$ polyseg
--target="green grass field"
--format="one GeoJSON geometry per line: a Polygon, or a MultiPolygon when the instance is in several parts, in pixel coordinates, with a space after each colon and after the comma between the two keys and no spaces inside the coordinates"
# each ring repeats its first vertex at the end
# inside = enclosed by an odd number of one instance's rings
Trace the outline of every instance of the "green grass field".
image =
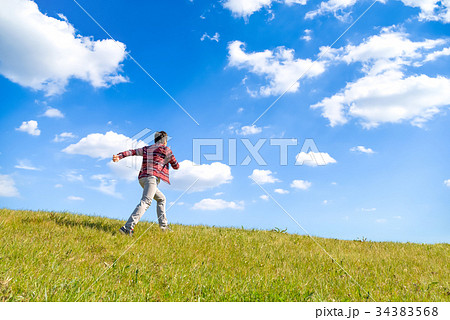
{"type": "Polygon", "coordinates": [[[162,233],[157,226],[142,222],[137,226],[134,238],[121,235],[117,232],[123,221],[65,213],[0,209],[0,296],[2,301],[80,301],[373,301],[429,301],[450,301],[449,267],[450,263],[450,244],[422,244],[339,240],[315,238],[349,273],[365,290],[360,288],[309,237],[278,232],[197,226],[172,225],[173,233],[162,233]],[[113,265],[115,260],[141,235],[139,241],[113,265]]]}

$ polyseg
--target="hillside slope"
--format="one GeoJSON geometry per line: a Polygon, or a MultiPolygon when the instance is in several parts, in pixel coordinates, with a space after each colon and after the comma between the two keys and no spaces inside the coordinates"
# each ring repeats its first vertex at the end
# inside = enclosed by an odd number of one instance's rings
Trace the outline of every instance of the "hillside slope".
{"type": "Polygon", "coordinates": [[[429,245],[349,241],[315,238],[349,273],[365,290],[360,289],[309,237],[269,231],[253,231],[239,229],[173,225],[173,233],[161,233],[157,226],[142,222],[137,227],[135,237],[126,237],[116,233],[123,221],[64,213],[0,209],[0,301],[118,301],[368,301],[368,291],[375,301],[450,301],[449,269],[450,244],[429,245]],[[129,246],[142,235],[140,239],[131,247],[129,246]]]}

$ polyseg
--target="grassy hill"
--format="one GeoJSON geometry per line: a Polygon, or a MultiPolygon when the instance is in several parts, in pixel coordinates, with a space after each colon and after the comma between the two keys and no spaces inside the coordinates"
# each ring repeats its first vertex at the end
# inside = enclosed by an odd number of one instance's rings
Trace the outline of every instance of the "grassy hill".
{"type": "Polygon", "coordinates": [[[133,238],[122,236],[117,231],[124,222],[116,220],[65,213],[0,209],[0,301],[118,301],[369,301],[367,290],[375,301],[450,301],[449,267],[450,263],[450,244],[426,244],[365,242],[315,238],[352,276],[365,290],[361,289],[308,237],[275,232],[196,226],[172,225],[173,233],[162,233],[156,225],[140,223],[133,238]],[[114,264],[115,260],[142,235],[140,239],[114,264]]]}

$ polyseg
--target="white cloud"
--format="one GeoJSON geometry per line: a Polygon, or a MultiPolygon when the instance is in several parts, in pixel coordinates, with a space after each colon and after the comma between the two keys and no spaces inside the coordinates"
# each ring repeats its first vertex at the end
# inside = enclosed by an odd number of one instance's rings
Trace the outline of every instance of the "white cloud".
{"type": "Polygon", "coordinates": [[[326,205],[330,202],[327,200],[323,200],[322,204],[323,203],[325,205],[326,205]]]}
{"type": "Polygon", "coordinates": [[[363,146],[358,146],[350,148],[350,151],[354,152],[358,152],[362,153],[371,154],[375,153],[371,148],[367,148],[363,146]]]}
{"type": "Polygon", "coordinates": [[[263,8],[270,9],[272,2],[283,2],[288,5],[297,4],[305,5],[308,0],[226,0],[222,2],[223,7],[230,10],[235,17],[241,17],[247,20],[249,16],[263,8]]]}
{"type": "Polygon", "coordinates": [[[224,192],[218,192],[214,194],[215,196],[219,196],[224,194],[224,192]]]}
{"type": "Polygon", "coordinates": [[[84,198],[76,196],[68,196],[67,199],[73,201],[84,201],[84,198]]]}
{"type": "Polygon", "coordinates": [[[135,181],[138,177],[139,172],[142,164],[142,156],[132,156],[134,157],[129,157],[122,159],[116,163],[111,161],[106,164],[110,169],[113,176],[123,180],[130,181],[135,181]]]}
{"type": "Polygon", "coordinates": [[[214,188],[226,183],[230,183],[233,178],[231,173],[231,169],[228,165],[218,162],[214,162],[210,164],[206,164],[198,165],[189,160],[180,161],[180,169],[171,171],[171,183],[173,188],[180,190],[185,190],[198,179],[198,180],[188,192],[195,192],[202,191],[214,188]]]}
{"type": "Polygon", "coordinates": [[[275,193],[282,194],[288,194],[289,192],[289,191],[284,189],[278,188],[274,190],[275,193]]]}
{"type": "Polygon", "coordinates": [[[249,177],[251,179],[257,183],[258,184],[263,184],[279,182],[280,180],[276,178],[271,174],[273,174],[271,170],[264,170],[254,169],[252,173],[249,177]]]}
{"type": "Polygon", "coordinates": [[[450,10],[449,12],[450,4],[450,0],[401,0],[403,4],[407,6],[420,8],[419,20],[434,21],[441,21],[445,23],[450,23],[450,10]]]}
{"type": "Polygon", "coordinates": [[[56,134],[54,139],[52,140],[55,142],[61,142],[69,139],[73,139],[77,137],[72,133],[68,132],[64,132],[60,134],[56,134]]]}
{"type": "Polygon", "coordinates": [[[110,158],[119,152],[134,148],[138,148],[145,145],[143,142],[134,140],[124,135],[110,131],[105,134],[96,133],[90,134],[83,138],[79,142],[70,145],[63,150],[62,151],[69,154],[85,155],[94,158],[105,159],[110,158]]]}
{"type": "Polygon", "coordinates": [[[450,179],[448,179],[444,181],[444,184],[448,187],[450,187],[450,179]]]}
{"type": "Polygon", "coordinates": [[[306,190],[310,188],[312,184],[311,182],[304,180],[293,180],[290,186],[293,188],[302,190],[306,190]]]}
{"type": "Polygon", "coordinates": [[[435,115],[443,111],[445,106],[450,105],[450,79],[440,76],[435,78],[424,75],[405,77],[401,71],[388,71],[382,74],[373,76],[367,76],[347,85],[343,91],[311,107],[323,109],[322,115],[329,119],[331,126],[345,124],[349,118],[358,118],[364,128],[373,128],[378,126],[382,123],[399,123],[407,121],[416,126],[421,126],[435,115]]]}
{"type": "MultiPolygon", "coordinates": [[[[357,0],[330,0],[326,1],[322,1],[317,9],[306,13],[305,19],[312,19],[318,16],[327,14],[332,13],[338,19],[342,21],[346,20],[351,12],[344,12],[343,10],[348,8],[354,5],[357,0]]],[[[384,1],[379,1],[382,2],[384,1]]]]}
{"type": "Polygon", "coordinates": [[[15,164],[15,168],[26,170],[37,171],[41,171],[41,169],[36,167],[32,165],[30,161],[26,159],[22,160],[20,160],[16,166],[15,164]]]}
{"type": "Polygon", "coordinates": [[[227,201],[220,199],[214,199],[206,198],[208,199],[203,199],[200,201],[194,204],[193,209],[196,210],[211,211],[227,209],[239,210],[243,210],[244,209],[244,205],[243,201],[237,202],[231,201],[227,201]]]}
{"type": "MultiPolygon", "coordinates": [[[[84,155],[98,159],[108,159],[119,152],[142,147],[146,145],[143,141],[134,140],[124,135],[110,131],[104,134],[98,133],[90,134],[80,140],[76,143],[70,145],[61,151],[70,154],[84,155]]],[[[142,156],[126,157],[117,163],[110,162],[107,164],[115,176],[125,180],[131,181],[136,180],[140,168],[142,163],[142,156]]]]}
{"type": "Polygon", "coordinates": [[[64,118],[64,114],[59,110],[55,108],[49,107],[45,112],[43,115],[43,116],[51,118],[64,118]]]}
{"type": "Polygon", "coordinates": [[[41,132],[39,128],[38,130],[38,122],[34,120],[29,120],[31,121],[24,121],[19,128],[16,128],[17,131],[20,131],[25,132],[31,135],[39,136],[41,132]]]}
{"type": "Polygon", "coordinates": [[[394,27],[382,29],[380,35],[373,36],[356,46],[351,45],[338,49],[331,49],[329,57],[349,63],[362,62],[362,70],[366,75],[356,81],[348,83],[345,88],[331,97],[325,98],[320,102],[310,107],[315,108],[320,108],[324,117],[329,119],[331,126],[344,124],[352,118],[359,119],[364,128],[373,128],[382,123],[397,123],[408,121],[413,125],[421,126],[436,114],[442,112],[445,106],[449,105],[450,97],[450,79],[441,76],[431,77],[423,74],[406,76],[402,70],[407,66],[420,67],[426,60],[427,52],[446,43],[447,40],[442,39],[414,42],[408,39],[408,34],[396,31],[394,27]]]}
{"type": "Polygon", "coordinates": [[[34,1],[20,0],[13,1],[1,0],[0,23],[0,51],[0,73],[13,82],[37,90],[43,90],[49,95],[57,94],[62,92],[70,79],[74,78],[86,81],[95,87],[106,87],[113,84],[128,81],[120,74],[121,68],[120,63],[125,59],[125,44],[108,39],[95,41],[90,37],[86,37],[76,34],[75,28],[62,16],[62,20],[42,14],[34,1]]]}
{"type": "Polygon", "coordinates": [[[321,152],[316,152],[310,151],[309,153],[301,152],[296,156],[296,165],[305,165],[314,167],[317,166],[322,166],[338,162],[327,153],[321,152]]]}
{"type": "Polygon", "coordinates": [[[376,211],[376,208],[361,208],[361,211],[366,212],[372,212],[376,211]]]}
{"type": "Polygon", "coordinates": [[[306,41],[307,42],[311,41],[312,39],[311,35],[312,31],[313,30],[307,29],[304,30],[304,35],[300,38],[306,41]]]}
{"type": "Polygon", "coordinates": [[[7,175],[1,175],[0,173],[0,197],[17,197],[19,196],[19,192],[15,186],[15,182],[11,176],[7,175]]]}
{"type": "MultiPolygon", "coordinates": [[[[415,42],[409,39],[409,34],[398,30],[396,26],[382,28],[379,35],[372,36],[355,46],[350,44],[344,47],[336,49],[331,49],[328,54],[332,55],[336,59],[349,63],[359,62],[363,64],[363,71],[368,74],[374,75],[387,70],[398,69],[405,65],[421,65],[427,52],[448,42],[444,39],[427,39],[415,42]]],[[[323,46],[321,50],[326,49],[323,46]]]]}
{"type": "Polygon", "coordinates": [[[202,41],[206,40],[204,39],[210,39],[208,40],[219,42],[220,34],[216,32],[214,35],[215,36],[210,36],[205,32],[200,39],[202,41]]]}
{"type": "Polygon", "coordinates": [[[237,113],[242,113],[244,110],[244,108],[240,107],[237,111],[237,113]]]}
{"type": "Polygon", "coordinates": [[[113,179],[108,175],[104,175],[98,174],[100,175],[92,175],[91,179],[100,181],[100,185],[97,187],[93,187],[92,189],[100,191],[102,193],[118,198],[123,198],[123,197],[120,193],[116,192],[116,189],[117,181],[113,179]]]}
{"type": "Polygon", "coordinates": [[[269,196],[264,194],[265,195],[261,195],[260,198],[263,200],[268,201],[269,200],[269,196]]]}
{"type": "Polygon", "coordinates": [[[240,41],[234,41],[229,43],[228,48],[228,54],[229,66],[247,70],[255,75],[264,77],[268,84],[260,87],[258,91],[253,91],[247,88],[249,93],[253,96],[263,96],[278,95],[283,93],[287,90],[287,92],[296,92],[301,84],[297,81],[302,74],[306,72],[304,77],[309,78],[316,77],[325,71],[325,62],[319,61],[312,65],[311,59],[294,59],[294,50],[283,47],[278,47],[273,50],[267,50],[260,52],[247,53],[242,49],[245,49],[245,44],[240,41]]]}
{"type": "Polygon", "coordinates": [[[378,223],[383,223],[387,222],[387,220],[383,218],[381,219],[376,219],[375,221],[378,223]]]}
{"type": "Polygon", "coordinates": [[[223,3],[223,7],[230,10],[234,16],[247,18],[255,12],[259,11],[262,7],[270,8],[271,4],[274,0],[225,0],[223,3]]]}
{"type": "MultiPolygon", "coordinates": [[[[446,23],[450,23],[450,13],[449,9],[450,5],[450,0],[399,0],[406,6],[419,8],[420,12],[418,18],[422,21],[440,21],[446,23]]],[[[329,1],[324,1],[319,5],[318,9],[308,12],[305,16],[306,19],[312,19],[318,16],[333,13],[336,18],[342,21],[346,20],[351,13],[351,11],[343,11],[353,6],[358,0],[327,0],[329,1]]],[[[378,0],[382,3],[386,3],[386,0],[378,0]]]]}
{"type": "Polygon", "coordinates": [[[443,56],[447,56],[450,55],[450,47],[449,47],[442,49],[443,50],[433,52],[427,55],[425,60],[426,62],[431,61],[433,61],[443,56]]]}
{"type": "Polygon", "coordinates": [[[262,128],[255,125],[250,125],[252,126],[244,126],[239,130],[237,130],[237,132],[238,134],[246,136],[249,135],[257,134],[262,132],[262,128]]]}
{"type": "Polygon", "coordinates": [[[64,186],[61,184],[55,184],[54,187],[57,188],[61,188],[64,186]]]}

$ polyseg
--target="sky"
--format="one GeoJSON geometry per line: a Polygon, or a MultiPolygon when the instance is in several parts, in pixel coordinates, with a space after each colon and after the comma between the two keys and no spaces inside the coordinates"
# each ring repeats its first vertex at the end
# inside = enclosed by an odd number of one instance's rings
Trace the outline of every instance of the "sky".
{"type": "MultiPolygon", "coordinates": [[[[137,181],[140,158],[128,158],[112,164],[112,154],[151,143],[154,131],[165,130],[170,136],[169,144],[181,166],[179,171],[171,170],[171,185],[159,184],[168,201],[167,217],[170,223],[233,227],[271,230],[277,228],[293,233],[340,239],[429,243],[450,242],[450,163],[449,127],[450,83],[450,0],[387,0],[383,1],[331,0],[326,1],[296,0],[148,1],[131,4],[122,0],[100,1],[71,0],[61,1],[0,0],[0,128],[0,207],[16,209],[53,210],[126,219],[139,201],[142,190],[137,181]]],[[[155,204],[144,215],[143,220],[156,221],[155,204]]]]}

